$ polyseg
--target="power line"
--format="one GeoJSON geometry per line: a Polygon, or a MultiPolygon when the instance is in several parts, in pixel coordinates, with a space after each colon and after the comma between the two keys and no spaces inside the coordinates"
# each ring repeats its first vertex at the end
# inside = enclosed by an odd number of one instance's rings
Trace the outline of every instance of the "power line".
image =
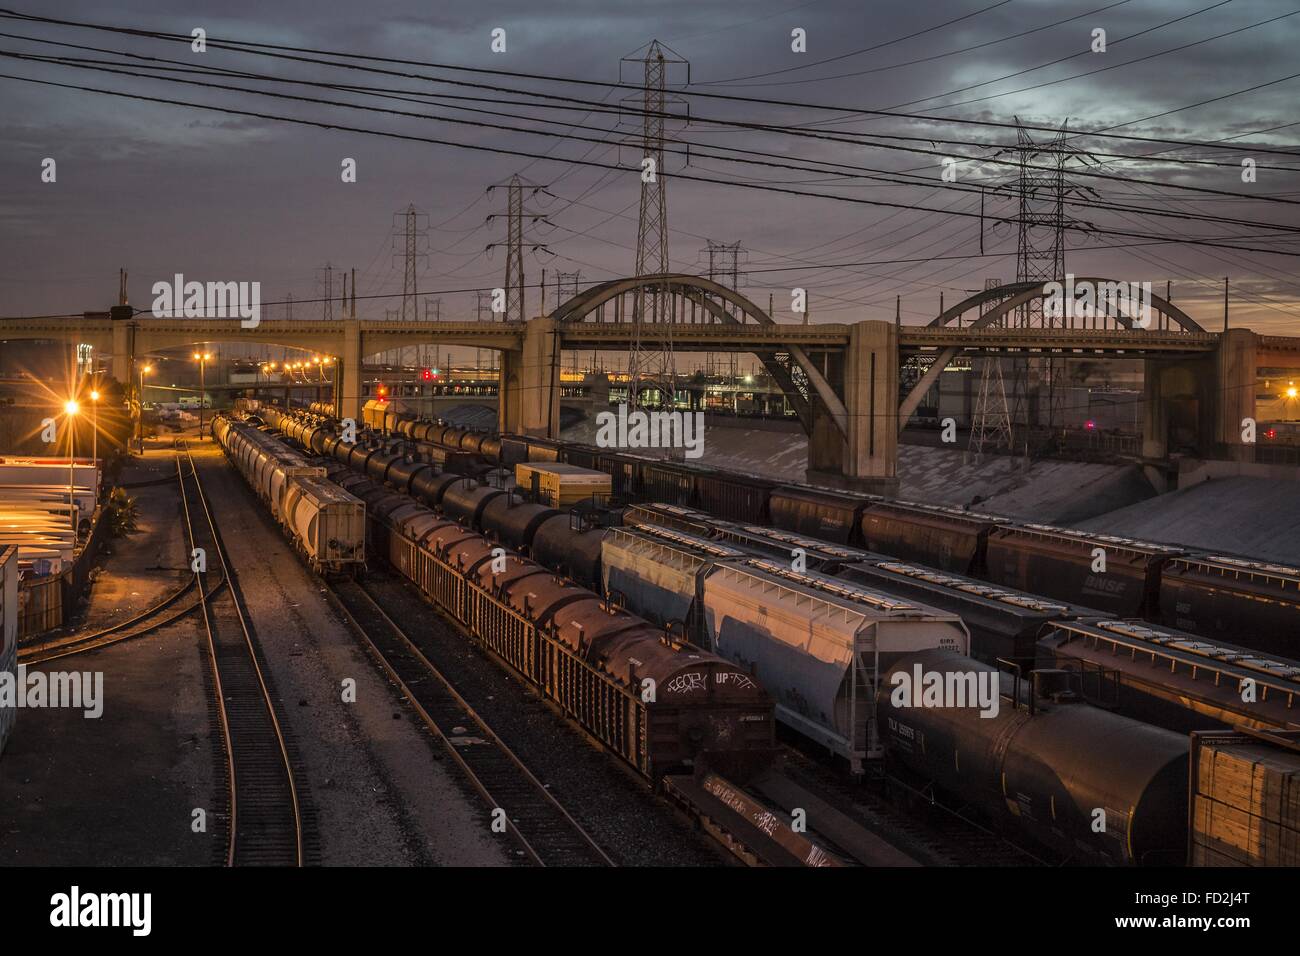
{"type": "MultiPolygon", "coordinates": [[[[495,129],[532,135],[555,136],[591,141],[585,137],[572,137],[548,131],[529,130],[516,127],[503,127],[498,124],[413,113],[368,106],[239,87],[230,87],[197,81],[152,77],[131,72],[108,69],[102,71],[163,80],[164,81],[251,93],[270,97],[402,116],[406,117],[495,129]]],[[[244,115],[319,126],[325,125],[304,120],[192,103],[186,101],[168,100],[141,95],[34,79],[0,74],[1,76],[27,82],[82,90],[143,100],[244,115]]],[[[1160,183],[1080,170],[1078,175],[1125,182],[1130,184],[1143,183],[1163,188],[1172,188],[1252,200],[1300,205],[1300,201],[1283,199],[1270,196],[1252,196],[1180,184],[1160,183]]],[[[817,170],[792,164],[772,161],[741,158],[716,154],[703,154],[708,158],[730,162],[799,170],[807,172],[832,172],[832,170],[817,170]]],[[[333,128],[406,138],[412,138],[434,143],[468,149],[494,150],[486,147],[421,137],[404,137],[394,134],[329,124],[333,128]]],[[[1178,212],[1144,208],[1136,210],[1148,215],[1185,220],[1223,222],[1222,217],[1200,217],[1178,212]]],[[[941,151],[880,144],[880,148],[895,149],[929,155],[944,156],[941,151]]],[[[1300,231],[1295,227],[1278,224],[1239,220],[1243,224],[1277,229],[1286,232],[1300,231]]],[[[961,156],[963,160],[1003,165],[1015,165],[1007,161],[994,158],[961,156]]],[[[907,185],[914,184],[907,181],[895,180],[865,172],[852,174],[870,179],[882,179],[889,183],[907,185]]],[[[870,170],[870,167],[857,167],[825,160],[810,160],[824,166],[843,167],[854,170],[870,170]]],[[[0,51],[0,56],[46,62],[48,58],[32,57],[0,51]]],[[[582,160],[568,160],[569,163],[580,163],[610,169],[623,169],[614,165],[592,163],[582,160]]],[[[755,182],[729,182],[724,184],[739,186],[751,186],[755,188],[767,188],[755,182]]],[[[732,147],[721,147],[732,151],[761,155],[771,155],[760,151],[742,150],[732,147]]],[[[537,158],[536,154],[499,149],[494,151],[537,158]]],[[[978,185],[970,187],[953,185],[949,188],[970,191],[984,188],[978,185]]],[[[814,193],[803,193],[786,189],[797,195],[824,196],[828,198],[846,198],[814,193]]],[[[713,180],[681,173],[681,178],[696,179],[709,182],[713,180]]],[[[1095,206],[1082,200],[1071,199],[1070,203],[1076,205],[1095,206]]],[[[862,200],[847,199],[868,204],[887,205],[891,204],[862,200]]],[[[842,142],[857,143],[830,137],[820,137],[842,142]]],[[[668,151],[680,155],[684,151],[678,150],[668,151]]],[[[92,69],[103,69],[98,67],[84,67],[92,69]]],[[[1112,207],[1102,207],[1112,212],[1112,207]]],[[[841,173],[836,175],[845,176],[849,173],[841,173]]]]}
{"type": "MultiPolygon", "coordinates": [[[[631,90],[640,90],[636,85],[569,77],[388,57],[251,41],[225,40],[208,36],[207,47],[252,55],[257,55],[455,85],[473,85],[438,77],[425,76],[265,51],[287,51],[291,53],[311,53],[343,59],[412,66],[574,85],[631,90]]],[[[1020,125],[1031,131],[1055,132],[1052,127],[963,118],[929,116],[925,114],[829,105],[683,89],[682,95],[717,100],[872,116],[887,116],[918,121],[992,127],[1013,130],[1020,125]]],[[[24,14],[0,7],[0,18],[51,24],[182,43],[189,46],[192,36],[136,28],[116,27],[86,22],[24,14]]],[[[1183,146],[1234,148],[1216,144],[1127,134],[1081,131],[1083,135],[1183,146]]],[[[1300,151],[1251,146],[1253,152],[1300,156],[1300,151]]],[[[531,92],[526,94],[544,98],[571,99],[550,94],[531,92]]]]}
{"type": "MultiPolygon", "coordinates": [[[[606,140],[549,131],[510,127],[485,122],[384,108],[235,86],[169,77],[157,77],[124,70],[84,63],[72,58],[49,57],[0,51],[0,56],[16,59],[65,66],[207,88],[212,88],[282,99],[446,123],[493,129],[561,139],[572,139],[604,145],[606,140]]],[[[846,137],[850,135],[873,135],[884,139],[932,141],[924,137],[911,137],[894,134],[857,134],[835,135],[749,122],[715,119],[707,121],[745,130],[775,133],[809,138],[858,147],[866,145],[871,148],[899,151],[962,161],[1011,166],[1018,164],[988,156],[952,155],[944,151],[904,146],[891,143],[868,142],[846,137]]],[[[1267,195],[1250,195],[1178,183],[1165,183],[1091,171],[1080,170],[1078,176],[1133,183],[1143,183],[1166,189],[1225,196],[1260,202],[1295,205],[1300,202],[1267,195]]],[[[805,161],[851,170],[855,176],[887,182],[899,182],[889,176],[907,175],[907,171],[892,174],[881,169],[813,159],[805,161]]],[[[730,162],[799,170],[806,172],[832,172],[771,160],[754,160],[716,154],[706,153],[704,157],[730,162]]],[[[556,121],[457,106],[450,107],[464,111],[564,126],[570,130],[573,124],[564,124],[556,121]]],[[[254,74],[242,74],[273,82],[290,82],[300,85],[348,90],[354,88],[303,80],[286,80],[254,74]]],[[[770,157],[776,155],[769,152],[725,146],[714,146],[722,149],[751,156],[770,157]]],[[[978,144],[967,141],[937,140],[936,142],[956,143],[990,148],[998,144],[978,144]]],[[[661,111],[664,119],[690,120],[689,116],[661,111]]],[[[595,108],[590,102],[567,97],[548,97],[571,101],[595,108]]],[[[1130,158],[1149,160],[1149,156],[1133,157],[1122,154],[1105,154],[1117,158],[1130,158]]],[[[1264,167],[1290,171],[1295,171],[1290,167],[1264,167]]],[[[1158,211],[1151,211],[1152,215],[1171,215],[1158,211]]],[[[685,153],[689,162],[691,152],[689,145],[685,153]]],[[[434,82],[456,82],[435,79],[434,82]]],[[[471,83],[457,85],[483,86],[471,83]]],[[[508,88],[496,88],[518,93],[508,88]]],[[[681,155],[681,150],[670,151],[681,155]]],[[[1236,166],[1226,162],[1224,166],[1236,166]]],[[[1037,128],[1026,125],[1025,129],[1037,128]]],[[[1278,226],[1284,230],[1290,227],[1278,226]]]]}
{"type": "Polygon", "coordinates": [[[847,53],[825,58],[797,66],[744,76],[706,82],[700,85],[723,85],[740,81],[782,74],[810,68],[875,51],[897,43],[930,33],[983,14],[1011,2],[1011,0],[1001,0],[991,5],[933,26],[847,53]]]}
{"type": "MultiPolygon", "coordinates": [[[[410,134],[376,130],[324,121],[312,120],[164,98],[0,73],[0,78],[59,88],[90,92],[117,97],[320,128],[365,134],[400,140],[447,146],[460,149],[529,158],[535,158],[536,154],[521,150],[458,142],[410,134]]],[[[673,176],[683,180],[811,198],[825,199],[858,205],[936,211],[926,207],[795,189],[768,184],[745,183],[679,172],[673,176]]],[[[1300,252],[1234,245],[1215,237],[1181,238],[1173,240],[1181,244],[1201,245],[1296,257],[1300,252]]],[[[1150,234],[1092,227],[1085,232],[1142,239],[1159,238],[1150,234]]],[[[586,160],[568,160],[597,168],[623,170],[622,166],[586,160]]],[[[946,214],[978,218],[980,214],[950,212],[946,214]]]]}

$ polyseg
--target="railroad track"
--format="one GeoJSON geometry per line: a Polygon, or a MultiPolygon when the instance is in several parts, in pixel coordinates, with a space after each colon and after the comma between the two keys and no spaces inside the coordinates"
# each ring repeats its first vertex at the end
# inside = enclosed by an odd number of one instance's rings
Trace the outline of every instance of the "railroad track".
{"type": "MultiPolygon", "coordinates": [[[[89,634],[63,637],[30,645],[19,649],[18,658],[20,664],[38,664],[94,650],[151,633],[194,612],[200,606],[197,596],[185,601],[180,600],[196,592],[196,579],[192,578],[159,602],[134,617],[89,634]]],[[[210,600],[216,590],[224,586],[224,577],[217,573],[204,596],[204,600],[210,600]]]]}
{"type": "Polygon", "coordinates": [[[200,603],[209,652],[218,717],[226,754],[229,813],[225,862],[226,866],[263,865],[302,866],[304,861],[303,816],[295,774],[287,743],[259,658],[257,646],[192,456],[184,443],[178,440],[176,458],[186,530],[192,549],[202,549],[208,568],[194,572],[198,587],[208,595],[210,583],[219,577],[226,587],[213,587],[208,599],[200,603]]]}
{"type": "Polygon", "coordinates": [[[430,661],[360,582],[348,579],[330,581],[331,588],[344,613],[389,676],[436,738],[440,740],[470,783],[517,842],[522,853],[535,864],[545,866],[614,866],[614,862],[430,661]]]}
{"type": "MultiPolygon", "coordinates": [[[[921,818],[915,808],[924,801],[918,798],[908,807],[880,792],[868,783],[847,781],[838,769],[828,766],[797,747],[782,745],[785,774],[854,818],[867,829],[882,836],[926,865],[937,866],[1019,866],[1044,865],[1045,861],[967,818],[936,804],[921,818]]],[[[888,787],[911,790],[902,781],[889,776],[885,781],[888,787]]]]}

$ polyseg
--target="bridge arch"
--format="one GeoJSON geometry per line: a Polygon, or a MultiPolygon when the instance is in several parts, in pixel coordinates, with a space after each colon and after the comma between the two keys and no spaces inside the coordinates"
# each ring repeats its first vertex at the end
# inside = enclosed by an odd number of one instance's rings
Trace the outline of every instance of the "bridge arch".
{"type": "MultiPolygon", "coordinates": [[[[929,323],[930,327],[939,327],[961,322],[961,317],[966,313],[994,302],[993,308],[982,311],[977,319],[964,325],[969,328],[980,328],[1004,323],[1009,315],[1020,307],[1047,297],[1052,282],[1013,283],[979,291],[947,309],[929,323]]],[[[1189,316],[1166,298],[1144,289],[1149,298],[1151,309],[1160,320],[1154,327],[1164,329],[1171,324],[1186,332],[1201,332],[1206,331],[1189,316]]],[[[1087,286],[1107,288],[1131,284],[1098,277],[1073,278],[1074,287],[1079,288],[1087,286]]],[[[1125,328],[1133,328],[1132,318],[1115,312],[1104,316],[1125,328]]],[[[1070,324],[1076,321],[1083,321],[1083,317],[1065,317],[1063,328],[1082,328],[1087,326],[1070,324]]]]}
{"type": "MultiPolygon", "coordinates": [[[[1051,281],[1006,284],[977,292],[944,311],[929,323],[930,328],[955,324],[972,329],[1005,326],[1017,310],[1047,298],[1055,290],[1051,281]],[[962,323],[963,316],[973,311],[978,311],[977,317],[968,322],[962,323]]],[[[948,347],[939,351],[929,368],[918,380],[901,404],[899,412],[899,430],[903,429],[921,402],[947,366],[962,350],[957,347],[948,347]]],[[[1173,325],[1183,332],[1205,332],[1197,322],[1166,298],[1145,290],[1156,328],[1166,329],[1173,325]]],[[[1111,308],[1098,316],[1065,316],[1058,327],[1073,328],[1104,328],[1108,322],[1131,331],[1135,326],[1133,317],[1111,308]],[[1078,324],[1090,321],[1092,325],[1078,324]]],[[[1117,280],[1095,277],[1073,279],[1075,287],[1113,287],[1121,284],[1117,280]]]]}
{"type": "MultiPolygon", "coordinates": [[[[668,310],[671,325],[688,325],[706,323],[776,325],[775,321],[767,312],[743,294],[713,280],[688,274],[667,273],[614,279],[594,285],[558,305],[548,316],[558,323],[595,322],[631,322],[636,299],[650,292],[664,294],[673,303],[668,310]],[[630,298],[634,300],[630,307],[625,301],[630,298]]],[[[848,416],[844,404],[801,347],[792,346],[787,353],[760,351],[753,352],[790,402],[806,432],[811,433],[813,397],[821,400],[842,433],[846,433],[848,416]]]]}

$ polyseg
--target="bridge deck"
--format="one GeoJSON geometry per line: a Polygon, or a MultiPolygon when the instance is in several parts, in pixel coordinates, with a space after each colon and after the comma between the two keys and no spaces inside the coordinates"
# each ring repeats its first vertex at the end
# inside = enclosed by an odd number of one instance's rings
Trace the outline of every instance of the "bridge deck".
{"type": "MultiPolygon", "coordinates": [[[[952,348],[999,351],[1078,352],[1136,355],[1205,353],[1217,349],[1219,333],[1115,329],[1053,329],[936,327],[904,325],[899,328],[899,347],[905,350],[952,348]]],[[[141,313],[128,323],[156,345],[209,341],[260,342],[300,345],[335,355],[344,331],[344,321],[267,319],[248,329],[238,319],[160,318],[141,313]]],[[[671,332],[673,347],[685,351],[724,351],[731,347],[747,351],[780,351],[795,346],[813,349],[842,348],[849,344],[852,325],[837,323],[812,324],[702,323],[673,325],[671,332]]],[[[403,343],[435,342],[501,349],[518,349],[523,342],[525,322],[489,322],[361,320],[357,323],[368,350],[395,347],[403,343]]],[[[0,338],[76,337],[80,340],[111,338],[114,322],[103,313],[91,313],[75,318],[0,318],[0,338]]],[[[574,322],[559,324],[560,346],[572,349],[625,349],[633,336],[632,323],[574,322]]],[[[1285,352],[1300,351],[1300,337],[1260,336],[1260,349],[1285,352]]],[[[668,338],[657,326],[643,328],[641,341],[661,344],[668,338]]]]}

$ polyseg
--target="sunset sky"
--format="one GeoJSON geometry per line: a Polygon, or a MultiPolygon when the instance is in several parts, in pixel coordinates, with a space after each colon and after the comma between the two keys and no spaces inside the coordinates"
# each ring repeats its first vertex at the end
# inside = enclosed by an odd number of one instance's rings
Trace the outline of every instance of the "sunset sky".
{"type": "MultiPolygon", "coordinates": [[[[634,272],[640,153],[635,139],[640,118],[613,109],[636,91],[602,84],[619,82],[621,62],[657,38],[691,66],[670,66],[681,113],[688,102],[691,122],[669,121],[670,254],[676,269],[701,274],[706,240],[743,243],[741,290],[789,321],[790,288],[808,288],[814,322],[891,318],[901,294],[904,322],[923,323],[989,278],[1015,279],[1014,129],[1004,125],[935,123],[925,117],[1113,132],[1114,138],[1080,136],[1070,142],[1088,155],[1070,165],[1068,272],[1152,283],[1209,328],[1221,328],[1223,276],[1232,277],[1232,325],[1300,334],[1300,7],[1289,0],[964,0],[939,4],[874,0],[496,0],[493,2],[20,2],[17,12],[183,35],[505,72],[337,60],[483,85],[475,88],[216,49],[195,54],[187,43],[13,19],[0,20],[0,316],[98,311],[114,303],[120,266],[129,269],[131,304],[147,308],[152,284],[182,272],[188,279],[261,282],[263,303],[295,298],[294,317],[320,315],[320,269],[357,270],[362,317],[382,318],[403,289],[394,214],[414,203],[429,228],[418,281],[446,316],[473,318],[477,295],[504,273],[505,191],[486,189],[518,172],[546,190],[527,197],[529,241],[546,245],[524,261],[528,284],[580,271],[582,285],[634,272]],[[361,128],[350,132],[23,82],[19,77],[361,128]],[[123,53],[177,60],[175,71],[148,77],[77,68],[13,55],[89,59],[143,75],[161,61],[124,61],[123,53]],[[354,109],[176,83],[180,78],[367,106],[354,109]],[[790,133],[911,137],[839,143],[790,133]],[[735,183],[826,194],[826,199],[739,187],[735,183]],[[942,180],[945,156],[958,158],[956,184],[942,180]],[[807,53],[791,52],[792,30],[806,31],[807,53]],[[58,163],[56,183],[41,182],[42,160],[58,163]],[[779,126],[779,131],[720,126],[718,120],[779,126]],[[344,183],[341,162],[357,160],[357,182],[344,183]],[[1242,160],[1257,161],[1256,182],[1242,182],[1242,160]],[[506,52],[491,51],[492,30],[505,29],[506,52]],[[459,149],[454,143],[517,151],[525,156],[459,149]],[[481,97],[483,101],[422,99],[428,93],[481,97]],[[1092,52],[1094,30],[1106,31],[1106,52],[1092,52]],[[1202,239],[1245,248],[1213,248],[1177,240],[1202,239]],[[763,102],[712,99],[692,94],[729,94],[763,102]],[[382,132],[439,140],[439,144],[377,135],[382,132]]],[[[637,64],[623,63],[623,81],[640,82],[637,64]]],[[[530,313],[541,311],[536,288],[527,290],[530,313]]]]}

